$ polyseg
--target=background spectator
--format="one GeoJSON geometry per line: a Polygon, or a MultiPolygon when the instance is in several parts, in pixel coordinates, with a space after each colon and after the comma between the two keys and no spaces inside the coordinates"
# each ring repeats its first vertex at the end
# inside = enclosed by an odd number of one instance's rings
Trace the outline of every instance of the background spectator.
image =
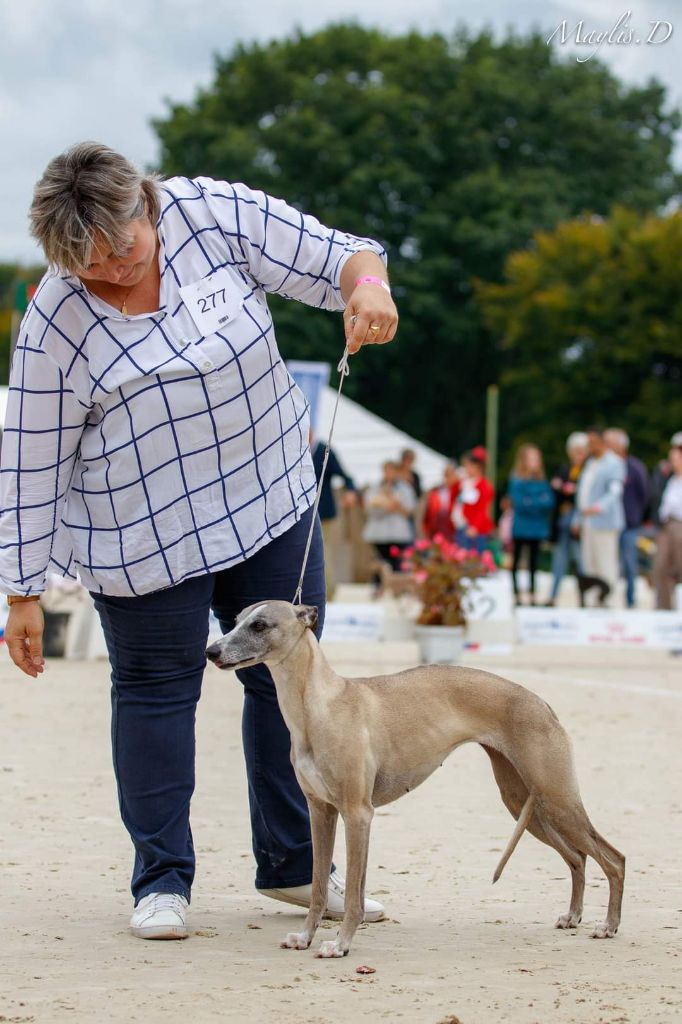
{"type": "Polygon", "coordinates": [[[602,603],[606,603],[610,595],[612,600],[619,576],[619,538],[625,523],[623,504],[623,488],[625,476],[625,463],[607,447],[601,428],[593,427],[587,431],[589,455],[579,479],[577,497],[577,508],[580,526],[581,546],[581,562],[584,573],[593,583],[604,586],[601,599],[602,603]]]}
{"type": "Polygon", "coordinates": [[[540,542],[549,538],[550,526],[550,515],[555,499],[552,489],[546,480],[541,451],[533,444],[524,444],[519,448],[508,489],[508,493],[513,513],[512,533],[513,547],[512,580],[516,604],[520,603],[517,573],[523,551],[527,549],[530,575],[530,604],[535,605],[535,582],[540,542]]]}
{"type": "Polygon", "coordinates": [[[399,468],[400,474],[405,481],[412,486],[417,499],[421,498],[423,491],[422,492],[421,478],[414,468],[416,460],[416,453],[411,449],[404,449],[401,454],[399,462],[399,468]]]}
{"type": "Polygon", "coordinates": [[[679,437],[679,443],[671,448],[669,458],[671,472],[664,488],[659,510],[660,530],[657,537],[657,550],[654,567],[654,580],[656,591],[656,606],[660,609],[673,609],[674,586],[682,582],[682,433],[674,435],[674,439],[679,437]]]}
{"type": "Polygon", "coordinates": [[[557,598],[562,579],[569,569],[572,557],[578,576],[581,572],[580,561],[580,544],[572,531],[578,480],[587,455],[588,434],[576,431],[570,434],[566,443],[568,462],[562,465],[550,482],[555,498],[550,534],[553,543],[552,560],[552,587],[548,605],[553,606],[557,598]]]}
{"type": "MultiPolygon", "coordinates": [[[[321,489],[318,511],[321,523],[325,552],[325,568],[327,599],[332,600],[335,584],[335,547],[336,539],[332,533],[337,514],[337,507],[333,487],[334,478],[343,479],[345,490],[342,498],[343,508],[349,508],[357,503],[357,492],[352,478],[348,475],[338,459],[333,449],[331,448],[321,489]]],[[[311,436],[312,459],[318,485],[321,476],[326,444],[322,442],[315,442],[311,436]]]]}
{"type": "Polygon", "coordinates": [[[619,428],[610,428],[604,432],[604,439],[609,448],[625,462],[625,477],[623,493],[623,503],[625,519],[625,526],[620,536],[619,547],[622,571],[626,581],[626,604],[629,609],[635,606],[635,589],[638,572],[638,537],[649,505],[651,489],[648,471],[641,461],[629,453],[630,439],[626,432],[619,428]]]}
{"type": "MultiPolygon", "coordinates": [[[[659,526],[661,525],[659,514],[660,505],[664,489],[672,473],[672,467],[669,457],[660,461],[655,468],[652,475],[651,488],[651,517],[654,523],[659,526]]],[[[678,431],[671,437],[670,444],[671,449],[682,446],[682,431],[678,431]]]]}
{"type": "Polygon", "coordinates": [[[410,543],[413,538],[413,514],[416,504],[416,497],[413,488],[402,479],[399,465],[388,460],[383,466],[383,480],[378,486],[368,489],[365,502],[367,514],[367,518],[363,532],[364,539],[374,545],[380,559],[388,563],[397,572],[400,568],[402,557],[400,549],[410,543]],[[393,547],[398,553],[390,553],[393,547]]]}
{"type": "Polygon", "coordinates": [[[432,489],[427,496],[422,526],[424,534],[432,539],[436,534],[440,534],[451,542],[454,538],[455,531],[452,516],[454,505],[459,488],[459,482],[456,465],[452,461],[446,465],[441,485],[432,489]]]}
{"type": "Polygon", "coordinates": [[[491,511],[495,490],[483,474],[487,457],[486,450],[479,445],[462,458],[463,472],[453,511],[453,520],[456,531],[456,543],[465,548],[474,548],[480,552],[485,550],[494,528],[491,511]]]}

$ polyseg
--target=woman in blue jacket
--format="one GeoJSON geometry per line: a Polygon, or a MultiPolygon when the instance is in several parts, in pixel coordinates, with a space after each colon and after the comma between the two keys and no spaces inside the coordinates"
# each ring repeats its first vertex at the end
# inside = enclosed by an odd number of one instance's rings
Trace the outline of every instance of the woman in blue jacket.
{"type": "Polygon", "coordinates": [[[530,604],[535,605],[535,582],[540,542],[549,538],[550,526],[550,516],[555,500],[553,492],[546,479],[541,451],[533,444],[524,444],[519,448],[509,485],[508,494],[513,512],[512,538],[513,549],[512,579],[516,603],[520,604],[517,580],[517,572],[524,548],[528,548],[528,559],[530,575],[530,604]]]}

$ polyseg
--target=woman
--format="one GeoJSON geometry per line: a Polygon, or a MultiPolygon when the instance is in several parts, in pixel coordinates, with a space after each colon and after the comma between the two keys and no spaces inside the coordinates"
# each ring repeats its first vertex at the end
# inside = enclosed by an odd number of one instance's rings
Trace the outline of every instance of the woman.
{"type": "Polygon", "coordinates": [[[576,575],[580,578],[581,574],[580,561],[580,542],[573,532],[575,516],[575,504],[579,477],[587,456],[588,434],[576,431],[569,435],[566,442],[566,451],[569,461],[561,467],[551,481],[551,485],[555,498],[551,529],[550,533],[553,541],[552,560],[552,588],[548,606],[554,606],[562,580],[568,570],[572,557],[576,570],[576,575]]]}
{"type": "Polygon", "coordinates": [[[671,472],[662,494],[658,515],[661,527],[657,535],[657,550],[654,567],[654,578],[656,593],[656,608],[671,610],[674,606],[674,595],[675,587],[682,583],[682,435],[675,435],[674,439],[679,436],[680,444],[671,446],[669,457],[671,472]]]}
{"type": "Polygon", "coordinates": [[[535,606],[535,581],[540,543],[549,537],[549,517],[555,500],[552,489],[546,480],[541,452],[534,444],[522,444],[518,451],[508,489],[508,495],[513,513],[512,537],[513,543],[512,580],[516,604],[520,603],[517,574],[523,550],[527,548],[530,574],[530,603],[535,606]]]}
{"type": "Polygon", "coordinates": [[[494,489],[484,475],[487,454],[484,448],[478,446],[462,457],[462,475],[452,515],[453,521],[456,531],[456,543],[463,548],[474,549],[480,553],[486,549],[494,527],[491,513],[494,496],[494,489]]]}
{"type": "Polygon", "coordinates": [[[383,478],[379,485],[368,489],[365,501],[367,516],[362,538],[373,544],[381,561],[386,562],[395,571],[399,570],[402,560],[401,549],[413,541],[413,516],[416,505],[416,496],[412,487],[402,478],[400,465],[388,460],[382,467],[383,478]]]}
{"type": "Polygon", "coordinates": [[[451,543],[454,539],[454,525],[452,521],[452,515],[456,498],[459,490],[459,482],[457,474],[457,465],[453,462],[448,462],[444,470],[442,483],[428,491],[422,524],[423,534],[430,539],[439,534],[451,543]]]}
{"type": "MultiPolygon", "coordinates": [[[[392,340],[398,322],[378,244],[332,230],[263,192],[207,178],[158,180],[141,174],[123,157],[104,146],[84,142],[51,161],[33,193],[32,229],[50,265],[25,316],[12,365],[2,461],[2,515],[0,519],[0,583],[12,598],[5,636],[13,662],[33,678],[43,669],[41,593],[48,568],[79,577],[91,593],[101,620],[112,668],[113,753],[122,817],[135,847],[132,931],[141,938],[183,938],[195,864],[188,810],[194,783],[194,718],[204,667],[210,608],[226,633],[243,607],[266,598],[294,598],[315,492],[307,406],[279,356],[265,293],[271,291],[343,313],[349,350],[392,340]]],[[[307,807],[289,763],[289,741],[268,671],[260,665],[237,674],[245,688],[243,727],[258,889],[301,906],[309,901],[312,857],[307,807]]],[[[302,598],[324,609],[324,567],[320,530],[317,522],[302,598]]],[[[343,882],[333,875],[329,885],[332,914],[343,907],[343,882]]]]}

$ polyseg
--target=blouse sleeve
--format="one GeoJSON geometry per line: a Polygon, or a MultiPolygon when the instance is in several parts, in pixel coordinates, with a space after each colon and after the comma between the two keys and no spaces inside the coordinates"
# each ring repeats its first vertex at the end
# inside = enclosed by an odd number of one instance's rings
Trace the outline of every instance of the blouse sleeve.
{"type": "Polygon", "coordinates": [[[386,262],[385,249],[374,240],[349,234],[323,225],[312,215],[303,213],[284,201],[241,184],[198,177],[196,181],[217,224],[242,265],[263,289],[325,309],[340,310],[346,308],[339,289],[342,267],[355,252],[373,251],[386,262]]]}
{"type": "Polygon", "coordinates": [[[54,538],[60,524],[64,504],[75,465],[88,408],[76,397],[56,363],[24,333],[20,338],[14,354],[11,368],[0,465],[0,592],[30,595],[43,591],[54,538]]]}

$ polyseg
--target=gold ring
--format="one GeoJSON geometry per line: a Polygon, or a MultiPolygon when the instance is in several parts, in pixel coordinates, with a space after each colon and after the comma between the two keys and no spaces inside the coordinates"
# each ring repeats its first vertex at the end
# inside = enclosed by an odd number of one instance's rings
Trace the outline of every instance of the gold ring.
{"type": "Polygon", "coordinates": [[[380,328],[380,326],[376,324],[370,324],[368,330],[369,328],[369,331],[375,334],[379,332],[380,328]]]}

